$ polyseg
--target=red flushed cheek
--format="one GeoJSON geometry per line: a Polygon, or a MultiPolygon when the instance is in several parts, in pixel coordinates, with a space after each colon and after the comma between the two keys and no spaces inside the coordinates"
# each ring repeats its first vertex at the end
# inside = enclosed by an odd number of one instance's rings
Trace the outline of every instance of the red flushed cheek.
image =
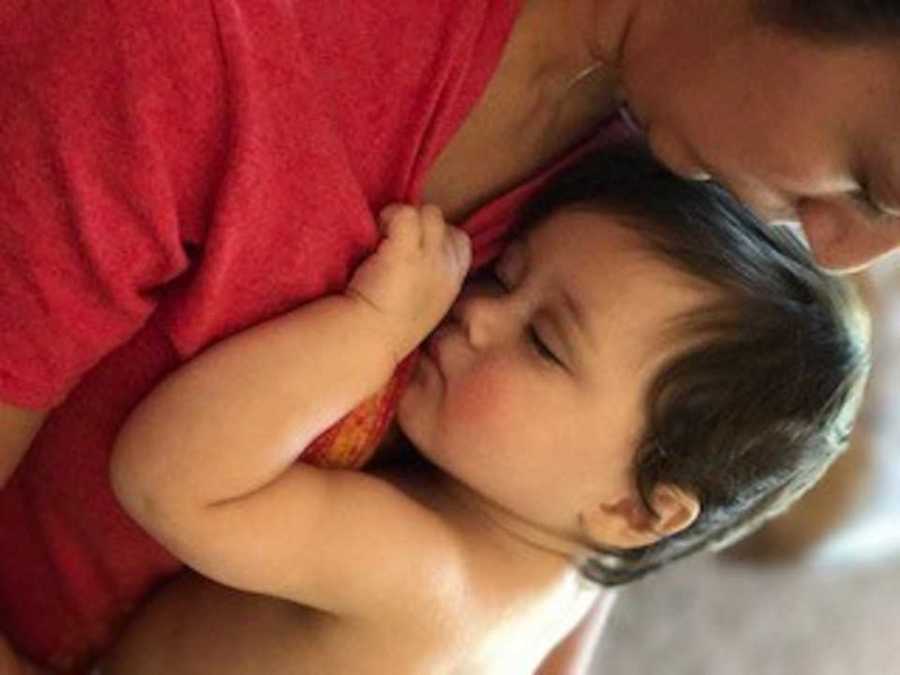
{"type": "Polygon", "coordinates": [[[498,363],[489,367],[484,367],[455,384],[445,402],[445,423],[452,425],[465,425],[468,430],[473,433],[508,423],[515,415],[517,392],[515,383],[498,363]]]}

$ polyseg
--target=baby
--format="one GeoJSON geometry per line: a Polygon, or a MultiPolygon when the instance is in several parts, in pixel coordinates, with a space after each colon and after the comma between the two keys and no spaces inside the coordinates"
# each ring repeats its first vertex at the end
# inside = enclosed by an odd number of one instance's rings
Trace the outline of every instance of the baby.
{"type": "Polygon", "coordinates": [[[724,546],[788,505],[814,482],[845,445],[869,364],[866,320],[847,284],[817,271],[803,247],[787,233],[767,230],[715,185],[683,182],[655,165],[637,148],[586,156],[547,187],[522,217],[522,231],[489,272],[478,274],[460,290],[470,259],[468,240],[433,207],[391,206],[380,215],[386,239],[356,272],[346,292],[314,302],[225,340],[166,379],[135,411],[120,434],[111,465],[114,488],[127,510],[174,554],[211,581],[187,575],[165,589],[141,613],[102,667],[104,675],[427,673],[431,674],[528,673],[580,621],[603,585],[622,584],[694,551],[724,546]],[[296,461],[308,442],[384,384],[397,364],[428,336],[395,422],[418,459],[367,473],[319,469],[296,461]]]}

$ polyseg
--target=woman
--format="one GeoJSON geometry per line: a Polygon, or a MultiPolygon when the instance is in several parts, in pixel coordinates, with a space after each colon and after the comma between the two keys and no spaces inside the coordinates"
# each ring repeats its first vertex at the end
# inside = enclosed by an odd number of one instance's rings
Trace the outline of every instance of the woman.
{"type": "Polygon", "coordinates": [[[821,263],[833,268],[852,268],[900,245],[900,172],[896,91],[900,91],[900,17],[889,0],[854,9],[839,0],[680,0],[531,0],[522,4],[463,0],[441,2],[183,3],[172,1],[138,8],[124,2],[42,3],[1,8],[0,84],[3,256],[0,266],[0,401],[0,476],[7,478],[31,446],[29,455],[0,498],[0,599],[7,633],[33,653],[65,666],[104,646],[114,626],[153,583],[178,567],[117,510],[105,480],[106,453],[120,421],[158,378],[216,339],[343,285],[354,266],[378,240],[371,212],[394,200],[435,202],[472,234],[477,262],[496,252],[513,212],[541,177],[513,189],[585,141],[609,137],[603,123],[625,102],[659,158],[682,176],[716,178],[773,220],[800,219],[821,263]]]}

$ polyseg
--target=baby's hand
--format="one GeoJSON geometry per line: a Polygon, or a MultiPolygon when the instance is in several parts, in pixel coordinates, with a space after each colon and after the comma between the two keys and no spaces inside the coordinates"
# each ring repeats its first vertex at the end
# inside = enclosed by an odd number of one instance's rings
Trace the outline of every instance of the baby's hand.
{"type": "Polygon", "coordinates": [[[401,359],[425,338],[447,312],[460,290],[471,261],[470,242],[466,232],[446,223],[438,207],[427,205],[420,208],[407,205],[390,205],[382,211],[379,218],[385,236],[378,248],[356,271],[347,289],[347,295],[360,300],[373,309],[382,320],[397,360],[401,359]]]}

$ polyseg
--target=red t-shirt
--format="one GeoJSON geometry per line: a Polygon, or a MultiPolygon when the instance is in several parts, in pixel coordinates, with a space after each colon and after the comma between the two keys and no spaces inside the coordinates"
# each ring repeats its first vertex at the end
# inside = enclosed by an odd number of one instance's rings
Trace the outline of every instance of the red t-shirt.
{"type": "MultiPolygon", "coordinates": [[[[151,586],[180,566],[120,510],[107,483],[107,460],[115,433],[130,410],[160,378],[213,341],[343,286],[358,263],[378,242],[373,214],[390,201],[415,201],[428,167],[471,109],[492,74],[519,8],[519,0],[330,0],[326,2],[239,0],[134,2],[121,0],[54,1],[0,5],[0,400],[17,406],[56,407],[0,498],[0,628],[28,655],[70,669],[107,645],[123,618],[151,586]]],[[[482,209],[465,223],[480,261],[496,252],[517,208],[541,180],[536,179],[482,209]]]]}

